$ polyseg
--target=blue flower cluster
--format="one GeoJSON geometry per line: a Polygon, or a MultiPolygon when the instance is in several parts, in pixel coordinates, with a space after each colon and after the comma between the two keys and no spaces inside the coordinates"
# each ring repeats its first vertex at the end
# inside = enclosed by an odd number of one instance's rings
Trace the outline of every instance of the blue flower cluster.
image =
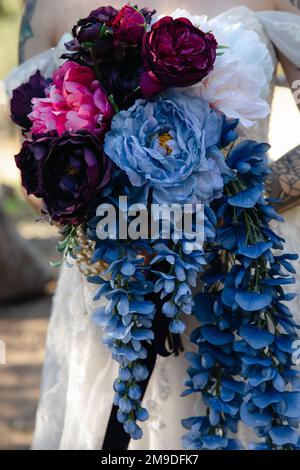
{"type": "MultiPolygon", "coordinates": [[[[140,383],[148,378],[148,371],[145,362],[147,355],[147,348],[154,340],[153,322],[160,297],[162,313],[166,318],[170,333],[176,335],[182,334],[185,328],[184,316],[192,313],[193,300],[192,287],[196,286],[197,278],[207,264],[207,255],[201,250],[190,250],[192,239],[173,240],[174,226],[171,227],[171,239],[167,241],[161,239],[129,241],[101,240],[97,238],[97,225],[100,219],[96,217],[89,222],[88,238],[96,242],[92,262],[102,261],[108,266],[105,272],[88,278],[90,282],[100,286],[94,298],[95,303],[105,296],[106,302],[95,311],[94,321],[104,329],[104,343],[110,348],[113,358],[120,364],[119,375],[114,384],[115,395],[114,404],[119,407],[118,416],[119,421],[124,424],[124,429],[133,439],[142,438],[142,431],[136,422],[148,419],[148,411],[141,406],[142,391],[140,383]],[[153,295],[157,295],[155,306],[152,301],[146,299],[150,296],[153,300],[153,295]]],[[[147,191],[130,191],[130,184],[124,174],[115,174],[112,184],[107,190],[106,198],[103,202],[110,202],[117,207],[120,191],[129,196],[131,201],[147,197],[147,191]]],[[[206,240],[214,240],[216,235],[216,220],[214,212],[207,207],[204,216],[204,235],[206,240]]]]}
{"type": "Polygon", "coordinates": [[[148,378],[148,371],[143,362],[147,356],[147,345],[155,338],[152,329],[152,324],[155,312],[155,305],[150,301],[145,300],[145,296],[153,291],[153,285],[146,277],[143,259],[137,256],[136,252],[129,248],[125,250],[124,246],[113,245],[103,243],[95,250],[94,261],[101,260],[109,264],[108,269],[99,276],[90,277],[88,281],[101,285],[94,298],[95,302],[104,296],[108,301],[94,313],[94,321],[103,327],[104,331],[103,341],[111,349],[112,357],[120,364],[119,377],[115,380],[114,387],[115,394],[114,404],[119,407],[118,419],[124,426],[125,431],[134,439],[140,439],[142,435],[142,430],[136,421],[144,421],[148,419],[148,411],[141,406],[142,392],[140,383],[148,378]]]}
{"type": "Polygon", "coordinates": [[[292,300],[294,295],[284,293],[284,285],[292,284],[294,269],[289,261],[297,259],[296,255],[286,254],[276,256],[273,250],[282,250],[284,241],[274,233],[269,224],[272,219],[280,220],[276,212],[264,197],[264,178],[268,173],[266,151],[269,146],[251,141],[245,141],[235,146],[228,154],[226,162],[236,173],[236,177],[226,184],[223,198],[212,204],[218,221],[217,243],[208,247],[212,254],[211,268],[203,278],[205,289],[195,300],[194,314],[202,325],[192,333],[191,341],[198,346],[198,353],[188,353],[190,364],[186,394],[200,392],[207,407],[207,415],[185,420],[182,424],[190,431],[183,437],[183,445],[188,449],[224,449],[241,448],[240,443],[228,437],[229,431],[236,434],[238,421],[255,430],[257,441],[250,444],[251,449],[260,450],[300,449],[300,442],[298,429],[300,416],[300,378],[292,360],[294,340],[298,338],[296,331],[299,327],[294,321],[286,302],[292,300]]]}
{"type": "MultiPolygon", "coordinates": [[[[237,122],[224,119],[220,124],[222,131],[209,149],[209,153],[217,164],[224,182],[223,195],[204,207],[204,248],[191,250],[189,239],[176,240],[173,231],[169,240],[99,241],[96,234],[97,217],[89,222],[88,236],[96,245],[92,262],[103,261],[108,265],[106,272],[88,279],[99,286],[95,301],[105,296],[107,302],[95,314],[95,321],[104,327],[104,341],[112,351],[113,358],[120,364],[119,375],[114,384],[115,396],[114,403],[119,407],[118,418],[133,439],[142,438],[142,430],[137,423],[148,419],[148,411],[141,406],[142,392],[141,383],[146,380],[149,372],[145,364],[149,349],[155,337],[153,322],[160,306],[172,335],[181,335],[185,329],[185,315],[195,315],[200,325],[192,334],[191,341],[197,348],[196,352],[186,353],[190,363],[184,396],[193,393],[200,393],[207,408],[205,415],[185,419],[182,424],[188,431],[183,438],[183,446],[188,449],[242,449],[242,444],[234,437],[240,422],[254,430],[258,439],[249,445],[254,449],[300,449],[298,426],[300,415],[300,378],[292,364],[293,346],[298,328],[286,304],[294,295],[284,293],[284,286],[294,282],[292,261],[298,257],[291,254],[275,254],[274,250],[284,250],[284,241],[272,231],[270,220],[282,220],[264,196],[264,178],[269,173],[266,152],[270,146],[247,140],[230,146],[238,137],[236,130],[237,122]],[[194,297],[192,291],[200,274],[203,282],[203,291],[194,297]],[[157,303],[152,299],[157,295],[157,303]]],[[[123,171],[116,172],[105,196],[117,209],[119,192],[128,195],[131,202],[155,200],[161,189],[157,181],[151,186],[130,181],[133,169],[142,177],[137,168],[131,168],[127,176],[123,171]]],[[[173,101],[167,101],[166,106],[174,107],[174,113],[180,113],[173,101]]],[[[165,135],[160,134],[162,144],[166,144],[165,135]]],[[[163,114],[154,114],[158,120],[163,114]]]]}
{"type": "MultiPolygon", "coordinates": [[[[186,326],[184,318],[185,315],[191,315],[194,303],[192,288],[196,287],[199,276],[204,270],[208,263],[209,259],[208,255],[204,252],[203,248],[191,250],[190,245],[191,240],[186,240],[183,235],[182,240],[171,243],[171,247],[159,241],[153,244],[153,250],[155,255],[150,264],[152,272],[156,277],[154,292],[160,295],[160,299],[163,300],[162,313],[170,320],[169,329],[172,334],[182,334],[185,330],[186,326]]],[[[204,238],[206,241],[211,240],[215,240],[216,232],[215,228],[216,220],[213,212],[206,206],[204,217],[204,238]]]]}

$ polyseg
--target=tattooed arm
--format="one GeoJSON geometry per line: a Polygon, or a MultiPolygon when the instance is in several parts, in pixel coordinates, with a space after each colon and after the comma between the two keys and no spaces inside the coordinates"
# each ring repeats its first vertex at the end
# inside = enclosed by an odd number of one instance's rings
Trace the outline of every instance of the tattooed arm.
{"type": "MultiPolygon", "coordinates": [[[[300,205],[300,145],[289,152],[271,165],[272,174],[268,177],[266,182],[268,195],[271,197],[281,199],[282,202],[277,206],[280,213],[290,209],[295,206],[300,205]]],[[[291,87],[297,104],[300,110],[300,71],[285,57],[279,53],[279,59],[284,69],[286,76],[291,87]]],[[[300,15],[300,0],[274,0],[274,7],[279,10],[288,12],[300,15]]]]}
{"type": "Polygon", "coordinates": [[[275,9],[292,13],[299,13],[300,11],[300,0],[274,0],[274,3],[275,9]]]}
{"type": "Polygon", "coordinates": [[[300,9],[300,0],[290,0],[291,5],[298,9],[299,11],[300,9]]]}
{"type": "Polygon", "coordinates": [[[55,45],[56,35],[56,23],[51,5],[48,0],[26,0],[25,3],[24,11],[21,23],[19,41],[19,62],[21,63],[33,56],[55,45]]]}
{"type": "Polygon", "coordinates": [[[299,146],[289,152],[271,165],[272,174],[269,175],[266,181],[266,187],[268,195],[273,198],[282,200],[278,207],[279,212],[283,212],[291,208],[300,204],[300,146],[299,146]]]}
{"type": "MultiPolygon", "coordinates": [[[[56,26],[55,15],[51,9],[51,3],[47,0],[26,0],[20,28],[19,41],[19,63],[22,63],[33,56],[46,50],[56,44],[55,30],[56,26]]],[[[41,205],[40,201],[32,196],[26,196],[31,205],[40,213],[41,205]]],[[[52,0],[56,3],[59,0],[52,0]]]]}
{"type": "Polygon", "coordinates": [[[21,23],[19,41],[19,63],[23,63],[25,60],[25,48],[26,44],[29,39],[35,37],[32,28],[32,21],[36,8],[37,0],[27,0],[21,23]]]}

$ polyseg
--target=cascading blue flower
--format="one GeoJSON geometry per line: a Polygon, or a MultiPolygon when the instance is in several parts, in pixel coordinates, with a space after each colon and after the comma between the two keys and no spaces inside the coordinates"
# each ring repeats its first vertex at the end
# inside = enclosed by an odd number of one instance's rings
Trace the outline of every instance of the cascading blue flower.
{"type": "MultiPolygon", "coordinates": [[[[300,387],[299,372],[295,370],[292,358],[294,342],[299,328],[285,303],[293,299],[294,294],[284,294],[284,286],[294,282],[292,275],[295,271],[290,261],[297,259],[297,255],[285,254],[276,256],[272,250],[284,248],[283,240],[274,233],[269,225],[270,220],[280,218],[264,197],[263,179],[269,172],[265,153],[269,146],[251,141],[246,141],[239,144],[229,152],[226,162],[236,173],[235,178],[227,182],[223,198],[212,205],[220,222],[217,228],[217,244],[207,248],[213,252],[212,269],[203,277],[205,292],[197,296],[194,313],[202,326],[193,332],[191,339],[198,347],[198,354],[187,354],[190,361],[188,388],[185,394],[200,392],[208,409],[207,416],[184,420],[183,425],[190,431],[183,437],[183,445],[189,449],[228,449],[238,444],[228,439],[228,431],[236,432],[239,420],[254,430],[259,440],[249,445],[252,449],[263,450],[299,449],[300,387]]],[[[228,126],[224,125],[224,130],[228,133],[228,126]]]]}
{"type": "MultiPolygon", "coordinates": [[[[133,439],[142,438],[142,431],[137,422],[148,419],[148,411],[141,406],[142,393],[141,382],[147,379],[148,371],[144,363],[148,353],[148,348],[154,339],[153,323],[158,305],[167,322],[171,334],[180,335],[185,331],[185,315],[193,315],[199,320],[199,326],[192,334],[191,339],[198,351],[186,354],[190,362],[184,395],[200,393],[208,411],[205,415],[183,420],[183,426],[189,431],[183,438],[184,447],[190,449],[241,449],[242,445],[234,436],[240,422],[254,429],[258,440],[248,445],[254,449],[271,449],[300,448],[297,429],[300,416],[300,379],[293,367],[292,356],[297,327],[285,302],[293,299],[293,295],[284,293],[284,285],[293,283],[294,268],[290,262],[297,258],[291,254],[275,255],[272,250],[283,249],[283,240],[272,231],[269,221],[280,218],[264,196],[264,178],[269,173],[266,154],[269,146],[251,141],[241,142],[234,146],[230,145],[237,137],[236,122],[223,119],[219,123],[222,130],[206,149],[206,155],[214,159],[224,182],[223,195],[214,192],[212,205],[204,205],[203,249],[191,249],[191,241],[183,235],[181,241],[174,238],[175,227],[171,226],[170,241],[163,240],[162,231],[155,240],[99,242],[96,235],[97,217],[89,223],[89,237],[96,242],[93,261],[104,261],[109,266],[103,276],[92,276],[90,281],[100,285],[95,301],[105,296],[108,302],[94,314],[95,321],[104,327],[104,342],[110,347],[113,357],[120,365],[119,375],[114,384],[115,396],[114,403],[119,407],[118,418],[133,439]],[[200,274],[204,290],[194,298],[192,291],[200,274]],[[147,300],[148,294],[157,295],[157,301],[147,300]],[[223,152],[228,154],[225,162],[220,149],[225,146],[223,152]]],[[[126,175],[124,171],[117,174],[104,196],[117,207],[120,189],[134,201],[159,201],[163,193],[154,157],[158,150],[157,146],[151,150],[150,168],[156,176],[148,181],[140,168],[133,165],[126,175]],[[141,186],[131,187],[137,176],[141,186]]],[[[163,108],[163,103],[158,100],[148,109],[148,103],[140,103],[126,117],[136,126],[135,110],[158,117],[154,112],[155,106],[163,108]]],[[[175,96],[163,101],[168,113],[178,112],[175,96]]],[[[125,170],[130,163],[129,153],[123,154],[126,139],[118,135],[125,170]]],[[[179,197],[179,186],[184,183],[180,179],[174,193],[175,201],[189,199],[186,191],[179,197]]],[[[188,195],[201,194],[192,185],[188,195]]]]}
{"type": "Polygon", "coordinates": [[[144,262],[130,250],[126,251],[122,246],[123,258],[116,257],[114,261],[110,259],[111,254],[110,250],[98,252],[97,256],[109,263],[108,269],[100,276],[89,277],[90,282],[101,285],[95,296],[95,302],[104,296],[108,301],[94,313],[94,321],[103,327],[104,331],[103,341],[110,347],[113,358],[120,364],[119,376],[114,383],[114,389],[115,393],[114,404],[119,407],[118,419],[124,426],[125,431],[134,439],[141,439],[142,431],[136,421],[145,421],[148,417],[148,411],[141,406],[142,390],[139,384],[148,377],[148,371],[143,362],[147,356],[147,345],[155,338],[152,329],[152,324],[155,312],[155,305],[150,301],[145,300],[145,296],[153,291],[153,284],[146,279],[144,262]],[[103,278],[109,276],[109,281],[103,278]]]}

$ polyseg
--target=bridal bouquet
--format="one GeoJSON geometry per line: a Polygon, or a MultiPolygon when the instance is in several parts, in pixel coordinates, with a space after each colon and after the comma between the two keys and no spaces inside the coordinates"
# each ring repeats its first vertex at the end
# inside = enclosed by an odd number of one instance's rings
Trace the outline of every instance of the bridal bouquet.
{"type": "Polygon", "coordinates": [[[60,225],[64,238],[58,248],[67,264],[77,263],[89,282],[97,285],[94,321],[104,327],[103,339],[120,367],[114,385],[117,419],[132,439],[142,438],[142,430],[138,423],[148,420],[148,413],[141,403],[157,355],[179,354],[183,348],[181,339],[189,315],[199,324],[190,336],[190,351],[185,352],[190,363],[183,395],[201,394],[206,410],[203,415],[188,417],[182,423],[187,432],[183,437],[183,446],[188,449],[240,449],[243,445],[234,437],[240,422],[254,430],[257,437],[251,445],[253,449],[300,449],[298,430],[300,415],[300,377],[295,367],[297,360],[297,326],[286,303],[295,297],[283,287],[294,282],[293,254],[281,254],[284,240],[274,233],[269,221],[281,220],[264,194],[264,178],[268,173],[267,144],[239,138],[239,125],[247,126],[266,111],[266,105],[255,93],[245,98],[256,78],[243,73],[243,67],[226,45],[220,46],[213,32],[181,15],[159,17],[152,11],[126,5],[119,11],[111,7],[100,7],[73,27],[73,41],[67,43],[62,64],[49,79],[36,72],[28,82],[14,90],[11,105],[13,121],[22,127],[25,139],[20,152],[15,158],[26,192],[43,200],[45,217],[60,225]],[[227,85],[228,94],[219,91],[220,83],[227,85]],[[201,284],[198,294],[192,289],[201,284]]]}

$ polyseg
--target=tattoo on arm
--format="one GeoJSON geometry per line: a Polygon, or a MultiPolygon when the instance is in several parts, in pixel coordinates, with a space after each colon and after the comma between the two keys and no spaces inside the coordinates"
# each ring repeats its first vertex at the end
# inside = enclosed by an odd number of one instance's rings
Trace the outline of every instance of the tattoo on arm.
{"type": "Polygon", "coordinates": [[[26,42],[34,36],[31,26],[31,22],[36,8],[37,0],[27,0],[26,3],[24,13],[22,19],[20,30],[19,47],[19,63],[23,63],[25,60],[25,50],[26,42]]]}
{"type": "Polygon", "coordinates": [[[282,201],[278,207],[279,212],[283,212],[300,204],[300,146],[299,146],[289,152],[270,166],[272,173],[268,177],[266,181],[266,189],[269,196],[273,198],[278,198],[282,201]]]}
{"type": "Polygon", "coordinates": [[[290,0],[290,3],[296,7],[300,10],[300,0],[290,0]]]}

